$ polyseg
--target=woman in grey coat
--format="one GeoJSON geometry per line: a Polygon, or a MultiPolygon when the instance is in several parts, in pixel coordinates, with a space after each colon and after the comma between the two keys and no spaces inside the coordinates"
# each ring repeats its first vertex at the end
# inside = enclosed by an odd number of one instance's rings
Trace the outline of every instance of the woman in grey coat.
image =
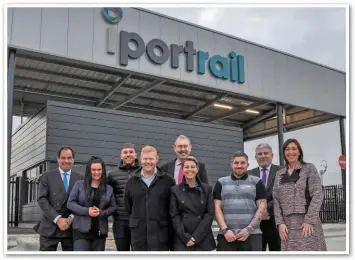
{"type": "Polygon", "coordinates": [[[105,164],[100,157],[92,157],[86,165],[85,180],[80,180],[75,183],[68,200],[67,204],[67,208],[73,212],[74,218],[72,226],[73,228],[74,251],[104,251],[106,239],[108,232],[108,217],[114,213],[116,209],[115,200],[112,187],[106,184],[106,169],[105,164]]]}
{"type": "Polygon", "coordinates": [[[295,139],[288,139],[283,146],[283,155],[286,162],[286,166],[282,168],[276,173],[275,182],[273,190],[274,208],[275,221],[278,228],[281,240],[281,251],[326,251],[326,245],[322,226],[319,214],[323,199],[323,193],[320,178],[314,165],[303,161],[303,152],[299,142],[295,139]]]}

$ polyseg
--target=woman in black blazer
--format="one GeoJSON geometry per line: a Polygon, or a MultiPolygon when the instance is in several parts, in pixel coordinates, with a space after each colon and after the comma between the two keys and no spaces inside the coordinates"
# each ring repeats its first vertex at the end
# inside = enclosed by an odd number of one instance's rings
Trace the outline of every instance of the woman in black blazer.
{"type": "Polygon", "coordinates": [[[105,246],[106,238],[108,234],[108,217],[115,212],[116,208],[115,200],[112,187],[106,184],[106,169],[105,164],[100,157],[92,157],[86,165],[85,179],[76,181],[68,199],[67,206],[74,214],[73,226],[73,235],[74,243],[73,247],[74,251],[105,251],[105,246]]]}
{"type": "Polygon", "coordinates": [[[212,231],[212,224],[214,216],[214,204],[212,194],[212,189],[208,184],[202,183],[196,175],[199,169],[199,164],[195,157],[189,156],[182,163],[184,177],[182,183],[171,188],[170,205],[170,213],[175,233],[172,250],[177,251],[210,251],[215,250],[216,246],[212,231]]]}

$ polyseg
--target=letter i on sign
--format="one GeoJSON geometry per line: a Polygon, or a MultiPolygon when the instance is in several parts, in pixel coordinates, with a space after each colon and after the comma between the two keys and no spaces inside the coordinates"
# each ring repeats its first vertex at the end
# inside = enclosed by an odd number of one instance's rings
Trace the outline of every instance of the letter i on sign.
{"type": "Polygon", "coordinates": [[[244,56],[238,55],[233,51],[229,53],[230,61],[230,80],[234,82],[238,81],[238,83],[244,83],[245,81],[244,62],[244,56]]]}

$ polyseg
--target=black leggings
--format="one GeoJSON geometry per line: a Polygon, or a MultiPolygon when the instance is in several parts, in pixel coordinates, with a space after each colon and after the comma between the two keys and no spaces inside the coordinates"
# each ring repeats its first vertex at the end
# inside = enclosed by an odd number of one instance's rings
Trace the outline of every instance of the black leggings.
{"type": "Polygon", "coordinates": [[[74,240],[74,251],[105,251],[105,248],[106,238],[98,238],[93,240],[85,239],[80,239],[74,240]]]}
{"type": "Polygon", "coordinates": [[[232,242],[228,242],[222,234],[218,234],[217,239],[218,244],[217,247],[217,251],[262,251],[262,234],[253,234],[248,237],[247,240],[243,241],[239,241],[237,240],[232,242]]]}

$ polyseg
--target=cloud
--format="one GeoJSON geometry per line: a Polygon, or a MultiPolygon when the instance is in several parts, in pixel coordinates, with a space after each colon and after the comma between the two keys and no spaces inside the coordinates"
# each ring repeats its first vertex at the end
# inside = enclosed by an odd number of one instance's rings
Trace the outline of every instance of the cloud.
{"type": "Polygon", "coordinates": [[[198,24],[212,29],[216,29],[218,23],[223,16],[226,10],[227,9],[219,8],[205,8],[200,11],[199,12],[198,16],[197,21],[198,24]]]}

